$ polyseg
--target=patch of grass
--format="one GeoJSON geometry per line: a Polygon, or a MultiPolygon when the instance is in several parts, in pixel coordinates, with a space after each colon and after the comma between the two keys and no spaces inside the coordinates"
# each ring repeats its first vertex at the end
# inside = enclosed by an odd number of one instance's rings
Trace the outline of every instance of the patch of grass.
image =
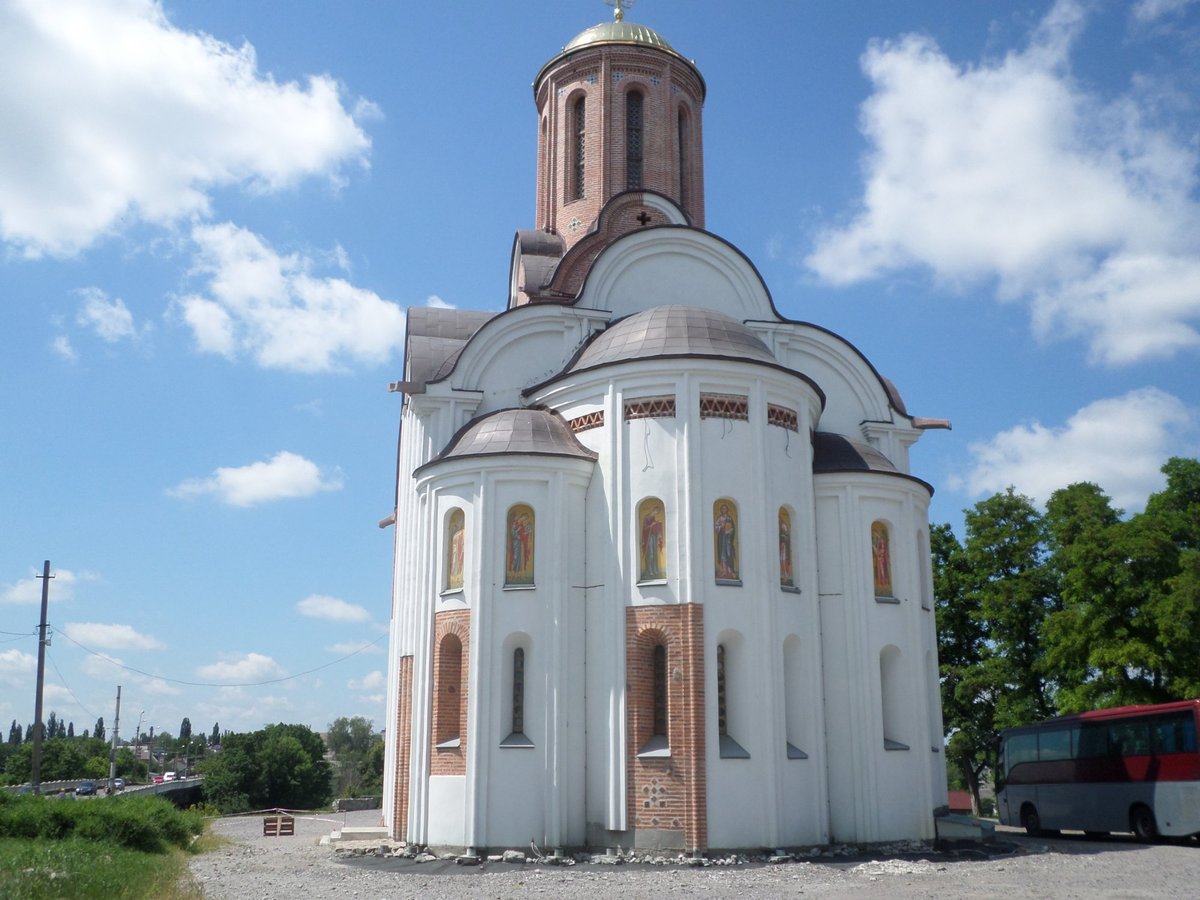
{"type": "Polygon", "coordinates": [[[79,838],[107,845],[148,852],[165,853],[169,847],[188,849],[195,836],[203,832],[203,819],[199,814],[179,811],[167,801],[154,797],[112,797],[78,801],[35,796],[7,797],[0,795],[0,838],[42,839],[52,841],[79,838]]]}
{"type": "Polygon", "coordinates": [[[161,900],[202,900],[202,892],[192,883],[187,866],[188,854],[181,850],[165,853],[148,853],[75,836],[59,840],[0,838],[0,897],[31,899],[103,897],[107,900],[141,900],[150,896],[161,900]]]}

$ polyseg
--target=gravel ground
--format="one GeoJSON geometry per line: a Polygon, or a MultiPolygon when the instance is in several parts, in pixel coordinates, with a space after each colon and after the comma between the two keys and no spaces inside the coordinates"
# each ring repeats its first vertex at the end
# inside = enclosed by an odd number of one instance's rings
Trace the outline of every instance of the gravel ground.
{"type": "Polygon", "coordinates": [[[517,896],[634,898],[702,896],[706,898],[782,897],[797,896],[888,898],[946,897],[951,898],[1195,898],[1200,896],[1200,845],[1196,841],[1142,846],[1121,835],[1104,841],[1072,837],[1031,839],[1012,829],[998,828],[998,844],[986,855],[977,852],[905,854],[879,858],[864,855],[778,864],[717,867],[575,865],[564,867],[493,863],[480,867],[460,867],[446,861],[418,863],[411,860],[374,857],[339,857],[319,839],[344,825],[378,825],[378,810],[297,818],[295,837],[267,838],[261,835],[261,817],[216,820],[213,831],[233,841],[227,847],[193,858],[190,865],[193,878],[211,900],[254,898],[421,898],[425,900],[513,897],[517,896]]]}

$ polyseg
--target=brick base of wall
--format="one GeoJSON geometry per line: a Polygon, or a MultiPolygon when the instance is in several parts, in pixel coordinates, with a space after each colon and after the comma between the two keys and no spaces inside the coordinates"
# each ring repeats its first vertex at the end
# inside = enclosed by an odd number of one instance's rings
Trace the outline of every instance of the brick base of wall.
{"type": "Polygon", "coordinates": [[[407,839],[407,823],[411,750],[413,656],[404,656],[399,659],[399,664],[397,700],[398,704],[397,727],[397,751],[393,813],[392,839],[403,841],[407,839]]]}

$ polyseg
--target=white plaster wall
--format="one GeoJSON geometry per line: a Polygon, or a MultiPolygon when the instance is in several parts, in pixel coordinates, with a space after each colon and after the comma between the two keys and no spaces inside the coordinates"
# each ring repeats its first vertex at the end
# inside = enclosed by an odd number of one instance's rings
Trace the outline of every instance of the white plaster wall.
{"type": "Polygon", "coordinates": [[[428,830],[424,841],[432,846],[461,847],[465,826],[466,776],[431,776],[428,781],[428,830]]]}

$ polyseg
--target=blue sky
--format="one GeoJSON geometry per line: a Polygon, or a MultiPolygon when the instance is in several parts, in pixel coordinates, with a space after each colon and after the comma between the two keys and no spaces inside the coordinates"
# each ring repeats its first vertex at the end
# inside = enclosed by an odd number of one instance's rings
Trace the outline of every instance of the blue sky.
{"type": "MultiPolygon", "coordinates": [[[[426,303],[495,311],[505,304],[513,231],[533,225],[536,134],[531,79],[572,36],[612,14],[599,0],[416,4],[203,0],[0,0],[0,656],[0,721],[32,721],[40,564],[53,561],[46,707],[83,730],[102,715],[111,726],[116,685],[123,685],[122,733],[137,722],[175,733],[186,715],[197,731],[299,721],[322,731],[338,715],[364,715],[383,725],[392,534],[375,523],[391,512],[399,399],[386,385],[399,378],[405,309],[426,303]]],[[[952,419],[953,431],[928,433],[912,452],[914,472],[937,486],[931,518],[961,526],[962,509],[1009,484],[1039,500],[1073,480],[1096,480],[1127,512],[1141,509],[1168,456],[1200,454],[1200,332],[1200,4],[1189,0],[1029,3],[642,0],[627,17],[652,27],[700,66],[710,88],[705,110],[707,225],[755,261],[783,315],[824,325],[851,340],[899,387],[912,414],[952,419]]]]}

